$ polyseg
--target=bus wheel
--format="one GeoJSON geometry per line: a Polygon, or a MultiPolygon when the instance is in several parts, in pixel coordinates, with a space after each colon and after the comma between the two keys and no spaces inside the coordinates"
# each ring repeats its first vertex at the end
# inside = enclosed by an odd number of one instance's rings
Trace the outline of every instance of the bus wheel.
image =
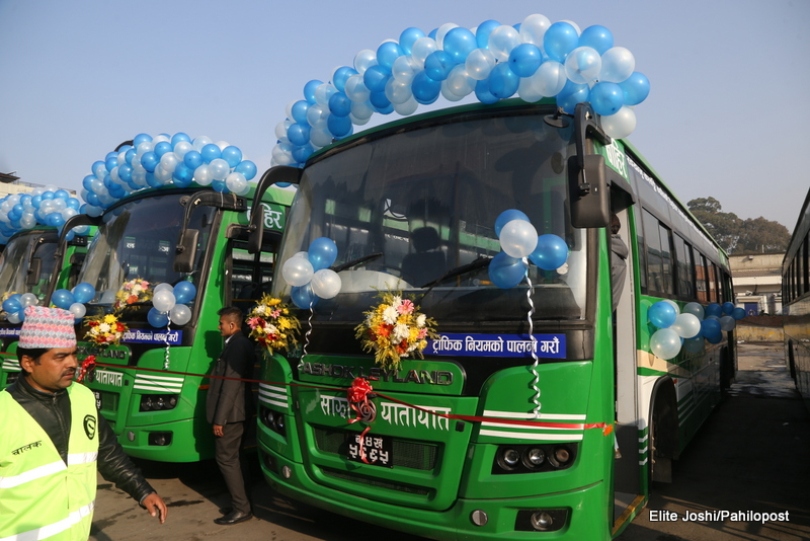
{"type": "Polygon", "coordinates": [[[649,468],[648,472],[651,490],[654,483],[672,483],[672,461],[671,457],[664,456],[662,452],[662,444],[665,428],[667,425],[665,419],[666,411],[660,400],[657,400],[653,412],[650,425],[648,460],[649,468]]]}
{"type": "Polygon", "coordinates": [[[796,382],[796,373],[793,344],[792,341],[789,341],[788,346],[788,365],[791,378],[796,382]]]}

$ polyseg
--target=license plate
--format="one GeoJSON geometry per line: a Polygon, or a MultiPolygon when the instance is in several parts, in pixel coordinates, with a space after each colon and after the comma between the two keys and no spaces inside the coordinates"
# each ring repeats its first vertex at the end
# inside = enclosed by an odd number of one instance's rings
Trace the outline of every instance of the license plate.
{"type": "Polygon", "coordinates": [[[97,410],[101,410],[102,402],[101,393],[98,391],[93,391],[93,393],[95,397],[97,410]]]}
{"type": "Polygon", "coordinates": [[[368,434],[364,437],[357,433],[349,433],[347,436],[347,458],[352,461],[393,468],[393,446],[391,438],[387,436],[368,434]],[[366,461],[362,461],[361,446],[365,455],[366,461]]]}

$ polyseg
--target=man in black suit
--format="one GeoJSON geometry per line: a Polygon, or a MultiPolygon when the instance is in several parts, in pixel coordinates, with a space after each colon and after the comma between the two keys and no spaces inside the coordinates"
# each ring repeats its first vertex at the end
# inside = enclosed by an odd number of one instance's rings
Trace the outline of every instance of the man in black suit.
{"type": "Polygon", "coordinates": [[[221,471],[232,499],[232,511],[213,521],[221,525],[231,525],[251,519],[252,513],[245,485],[240,462],[240,453],[246,422],[252,412],[248,408],[249,390],[246,383],[239,379],[250,379],[255,361],[254,345],[241,331],[243,315],[240,309],[235,307],[226,307],[219,311],[219,329],[225,340],[225,346],[214,367],[210,384],[207,400],[207,421],[212,424],[215,438],[215,459],[221,471]]]}

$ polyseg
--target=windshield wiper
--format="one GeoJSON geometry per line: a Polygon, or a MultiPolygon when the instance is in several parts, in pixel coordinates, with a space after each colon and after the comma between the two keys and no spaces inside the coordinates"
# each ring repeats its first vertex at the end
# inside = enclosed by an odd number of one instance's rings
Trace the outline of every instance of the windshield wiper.
{"type": "Polygon", "coordinates": [[[384,255],[382,252],[376,252],[360,257],[337,266],[332,267],[333,272],[339,272],[360,264],[371,260],[376,259],[384,255]]]}
{"type": "Polygon", "coordinates": [[[421,296],[423,297],[427,295],[435,286],[447,279],[465,274],[483,267],[489,264],[492,259],[490,256],[480,256],[468,264],[467,264],[451,269],[438,278],[419,287],[423,288],[427,287],[429,289],[421,296]]]}

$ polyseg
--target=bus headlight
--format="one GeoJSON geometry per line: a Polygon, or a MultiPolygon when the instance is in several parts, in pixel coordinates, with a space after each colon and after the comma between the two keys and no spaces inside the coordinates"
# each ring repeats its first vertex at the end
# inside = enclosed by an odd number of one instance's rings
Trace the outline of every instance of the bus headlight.
{"type": "Polygon", "coordinates": [[[498,447],[492,469],[492,474],[517,473],[529,473],[561,470],[571,467],[575,461],[578,448],[578,444],[560,444],[540,445],[535,444],[531,445],[507,445],[498,447]]]}
{"type": "Polygon", "coordinates": [[[275,432],[283,436],[286,436],[286,430],[284,414],[265,407],[260,407],[259,418],[263,425],[275,432]]]}
{"type": "Polygon", "coordinates": [[[146,394],[141,396],[139,411],[151,411],[172,410],[177,406],[178,400],[178,395],[166,395],[146,394]]]}
{"type": "Polygon", "coordinates": [[[499,467],[506,471],[513,471],[519,465],[521,455],[520,451],[512,447],[499,448],[496,460],[499,467]]]}

